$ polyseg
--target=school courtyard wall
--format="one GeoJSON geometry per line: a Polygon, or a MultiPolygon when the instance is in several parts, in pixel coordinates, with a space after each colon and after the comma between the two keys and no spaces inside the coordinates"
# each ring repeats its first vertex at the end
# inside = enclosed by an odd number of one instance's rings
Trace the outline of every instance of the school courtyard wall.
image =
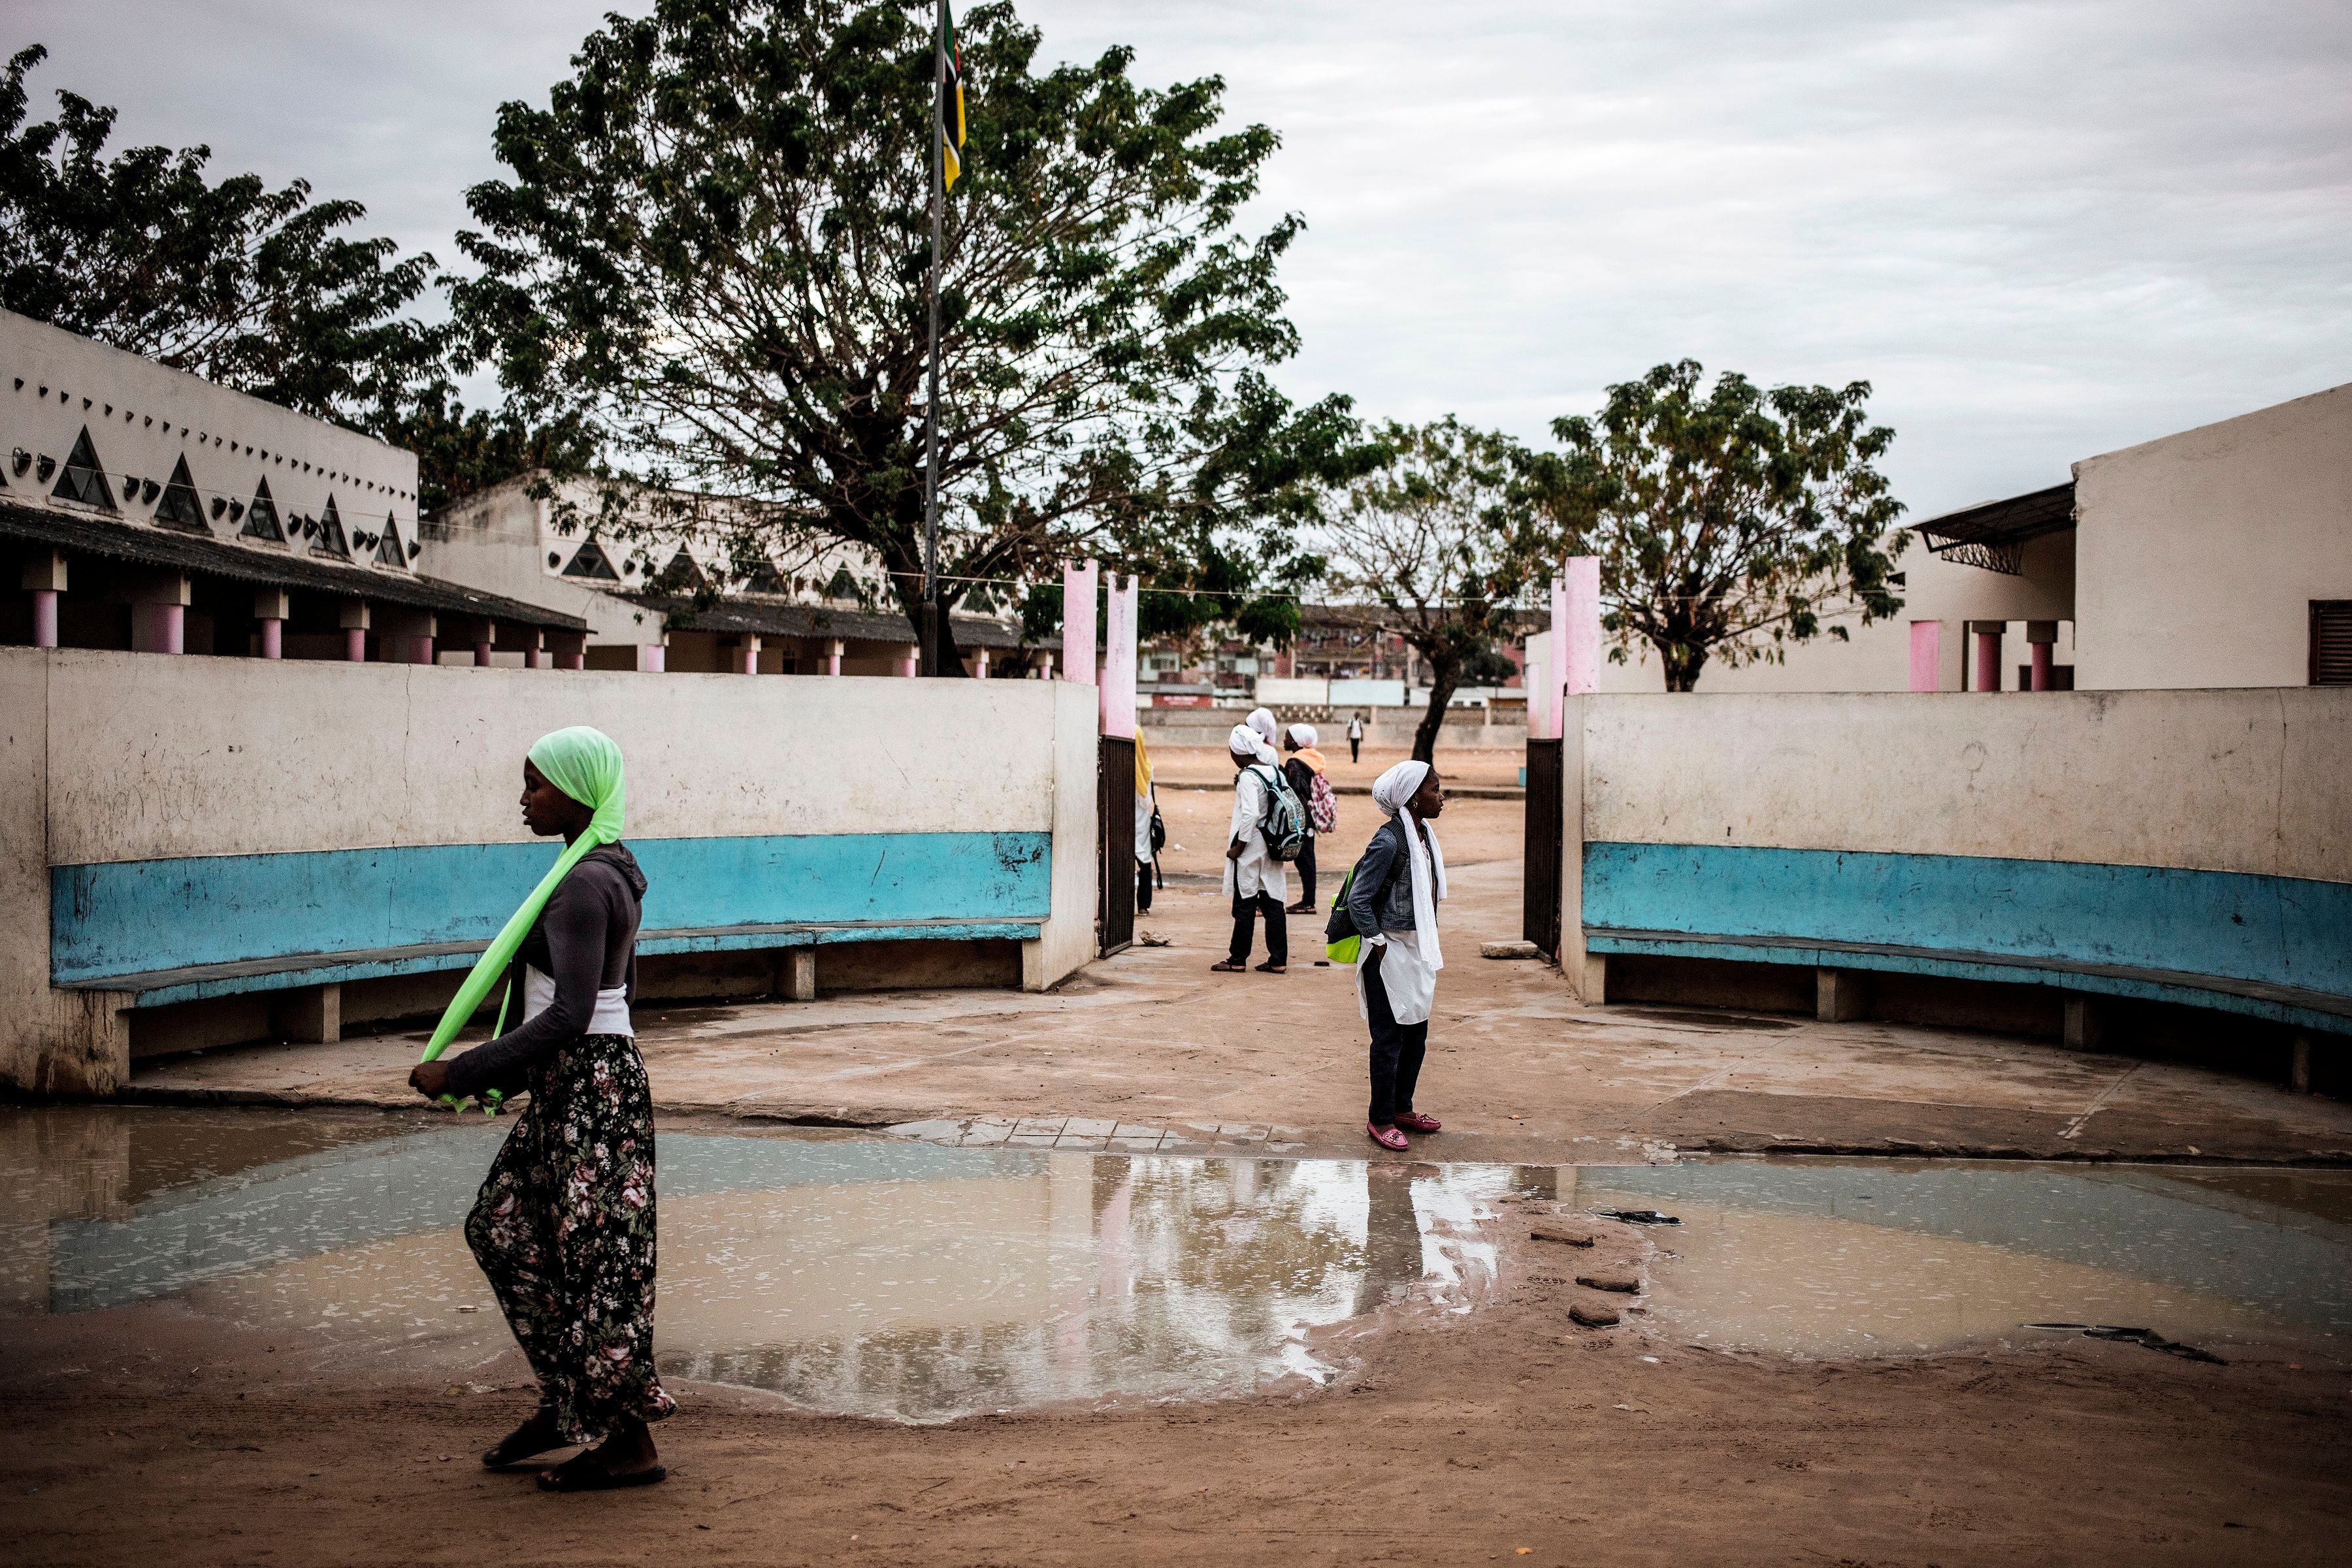
{"type": "Polygon", "coordinates": [[[870,942],[914,957],[931,935],[1009,955],[963,971],[1043,988],[1084,964],[1094,949],[1095,690],[1064,682],[761,681],[729,677],[261,661],[0,647],[0,900],[12,912],[0,938],[0,1085],[24,1091],[112,1092],[128,1078],[131,1001],[166,1005],[289,989],[320,978],[418,984],[419,1006],[445,994],[469,961],[459,951],[420,961],[418,950],[485,942],[557,851],[520,826],[520,763],[532,739],[563,724],[590,722],[612,734],[628,757],[628,841],[650,875],[645,929],[701,932],[672,942],[683,960],[773,946],[775,927],[820,927],[845,962],[870,942]],[[292,979],[235,973],[289,957],[352,958],[292,979]]]}
{"type": "Polygon", "coordinates": [[[1619,990],[1611,967],[1629,959],[1696,959],[1810,968],[1829,1016],[1841,974],[1904,975],[2036,985],[2073,999],[2072,1031],[2088,996],[2184,1004],[2327,1033],[2352,1032],[2352,690],[2284,689],[2012,694],[1598,695],[1570,700],[1563,745],[1562,964],[1588,1002],[1619,990]]]}

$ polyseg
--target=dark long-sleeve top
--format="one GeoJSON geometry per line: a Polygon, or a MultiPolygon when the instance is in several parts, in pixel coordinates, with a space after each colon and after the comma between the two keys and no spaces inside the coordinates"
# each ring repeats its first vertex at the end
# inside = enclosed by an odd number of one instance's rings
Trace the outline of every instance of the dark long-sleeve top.
{"type": "MultiPolygon", "coordinates": [[[[461,1098],[495,1088],[509,1095],[528,1088],[530,1072],[552,1054],[583,1037],[600,991],[622,986],[634,1005],[636,982],[635,942],[646,879],[629,851],[618,843],[598,847],[582,858],[554,891],[516,953],[516,964],[536,968],[553,981],[553,1000],[545,1009],[494,1039],[459,1056],[452,1063],[447,1092],[461,1098]]],[[[513,976],[515,1002],[520,1005],[522,989],[519,972],[513,976]]]]}
{"type": "Polygon", "coordinates": [[[1412,864],[1402,819],[1393,816],[1374,835],[1353,870],[1348,886],[1347,907],[1357,934],[1369,939],[1385,931],[1412,931],[1416,929],[1412,889],[1412,864]]]}

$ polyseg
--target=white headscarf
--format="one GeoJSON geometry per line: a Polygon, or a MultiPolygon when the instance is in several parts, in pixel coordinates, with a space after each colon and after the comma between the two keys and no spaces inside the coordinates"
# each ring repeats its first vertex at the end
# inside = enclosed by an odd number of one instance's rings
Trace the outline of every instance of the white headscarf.
{"type": "Polygon", "coordinates": [[[1268,763],[1276,761],[1269,746],[1257,730],[1248,723],[1234,726],[1229,735],[1228,750],[1234,754],[1249,756],[1261,763],[1268,763]]]}
{"type": "Polygon", "coordinates": [[[1297,745],[1303,748],[1317,748],[1319,743],[1318,732],[1314,726],[1305,723],[1296,723],[1289,726],[1287,731],[1288,738],[1297,745]]]}
{"type": "Polygon", "coordinates": [[[1439,942],[1435,905],[1446,897],[1446,878],[1443,852],[1433,831],[1424,846],[1423,835],[1408,806],[1432,772],[1430,764],[1410,759],[1385,771],[1372,785],[1372,798],[1383,814],[1402,819],[1410,859],[1416,943],[1433,971],[1444,967],[1439,942]]]}
{"type": "Polygon", "coordinates": [[[1252,710],[1246,720],[1247,726],[1258,734],[1268,748],[1276,744],[1278,736],[1278,723],[1269,710],[1263,706],[1252,710]]]}

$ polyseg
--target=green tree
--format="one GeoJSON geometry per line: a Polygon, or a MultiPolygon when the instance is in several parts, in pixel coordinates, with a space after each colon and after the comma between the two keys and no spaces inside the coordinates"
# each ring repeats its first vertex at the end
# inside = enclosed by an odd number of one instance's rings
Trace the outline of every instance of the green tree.
{"type": "MultiPolygon", "coordinates": [[[[459,237],[482,275],[454,290],[470,348],[537,419],[570,411],[614,462],[601,525],[622,529],[624,486],[688,487],[744,498],[731,514],[761,549],[814,534],[872,550],[910,615],[918,608],[922,560],[933,6],[917,0],[660,0],[642,20],[616,16],[585,40],[546,109],[504,105],[495,143],[512,177],[468,193],[481,232],[459,237]]],[[[983,4],[961,17],[963,78],[971,110],[963,174],[946,204],[940,476],[944,600],[977,603],[1088,553],[1159,583],[1213,557],[1276,581],[1292,571],[1291,529],[1354,451],[1344,399],[1296,409],[1263,376],[1297,346],[1274,268],[1301,226],[1289,216],[1253,237],[1233,226],[1277,139],[1266,127],[1223,128],[1216,78],[1152,90],[1130,79],[1126,48],[1087,65],[1034,70],[1038,37],[1005,4],[983,4]]]]}
{"type": "Polygon", "coordinates": [[[1891,428],[1868,423],[1869,384],[1762,389],[1729,372],[1703,392],[1703,366],[1686,359],[1610,388],[1599,416],[1559,418],[1552,427],[1565,451],[1531,456],[1524,465],[1530,496],[1552,526],[1546,552],[1600,557],[1604,629],[1614,637],[1610,658],[1622,664],[1633,641],[1646,641],[1663,658],[1667,690],[1690,691],[1711,658],[1731,667],[1784,660],[1788,647],[1823,635],[1848,639],[1843,617],[1856,615],[1864,625],[1900,611],[1885,538],[1903,509],[1874,466],[1895,437],[1891,428]]]}
{"type": "Polygon", "coordinates": [[[1425,661],[1430,680],[1427,710],[1416,729],[1412,755],[1430,763],[1448,705],[1468,669],[1486,668],[1497,642],[1518,632],[1521,606],[1548,559],[1533,529],[1529,496],[1519,479],[1528,454],[1507,437],[1466,426],[1451,416],[1419,427],[1390,422],[1379,433],[1383,466],[1352,485],[1322,530],[1331,608],[1340,618],[1379,634],[1401,637],[1425,661]]]}
{"type": "Polygon", "coordinates": [[[272,192],[253,174],[208,180],[209,148],[139,147],[106,157],[116,111],[61,89],[56,120],[30,122],[26,77],[47,53],[37,44],[16,52],[0,78],[0,305],[296,410],[373,431],[443,374],[435,331],[404,311],[428,289],[436,265],[429,254],[401,258],[393,240],[348,236],[365,212],[355,201],[312,202],[305,181],[272,192]]]}

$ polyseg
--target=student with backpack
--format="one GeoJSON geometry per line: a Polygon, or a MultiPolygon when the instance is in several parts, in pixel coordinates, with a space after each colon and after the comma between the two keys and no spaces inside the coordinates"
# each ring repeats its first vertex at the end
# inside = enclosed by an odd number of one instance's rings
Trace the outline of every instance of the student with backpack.
{"type": "Polygon", "coordinates": [[[1212,966],[1213,973],[1238,973],[1246,969],[1258,915],[1265,916],[1268,958],[1257,970],[1269,973],[1286,973],[1287,944],[1285,909],[1288,889],[1286,863],[1296,857],[1306,837],[1305,809],[1282,776],[1273,751],[1249,724],[1239,724],[1230,731],[1229,748],[1237,773],[1223,886],[1231,901],[1234,925],[1228,958],[1212,966]]]}
{"type": "Polygon", "coordinates": [[[1288,912],[1312,914],[1316,907],[1316,838],[1337,829],[1336,797],[1326,775],[1326,763],[1318,747],[1319,736],[1312,724],[1291,724],[1285,732],[1285,748],[1292,753],[1283,763],[1284,777],[1307,811],[1307,832],[1297,858],[1301,885],[1298,900],[1288,907],[1288,912]]]}
{"type": "Polygon", "coordinates": [[[1435,910],[1447,894],[1444,855],[1429,825],[1444,809],[1439,776],[1428,763],[1409,760],[1387,770],[1373,785],[1373,801],[1390,819],[1373,837],[1337,900],[1326,935],[1334,961],[1357,963],[1360,1009],[1369,1024],[1370,1100],[1365,1131],[1373,1142],[1394,1152],[1407,1149],[1406,1132],[1436,1133],[1441,1122],[1413,1109],[1414,1092],[1425,1053],[1436,973],[1444,966],[1435,910]]]}

